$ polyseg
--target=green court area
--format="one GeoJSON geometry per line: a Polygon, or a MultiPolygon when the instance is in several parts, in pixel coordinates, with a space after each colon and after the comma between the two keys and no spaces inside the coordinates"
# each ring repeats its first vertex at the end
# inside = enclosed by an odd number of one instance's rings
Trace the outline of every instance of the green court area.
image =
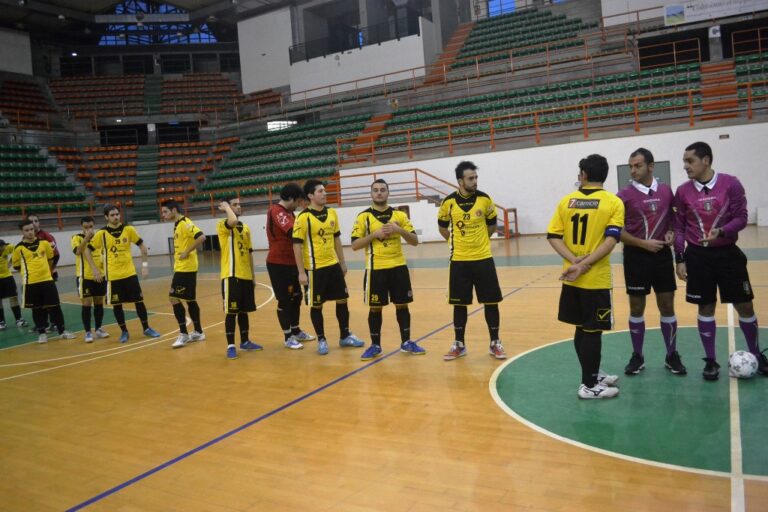
{"type": "MultiPolygon", "coordinates": [[[[688,376],[673,376],[664,367],[665,350],[660,331],[652,328],[647,331],[644,351],[646,367],[639,375],[630,377],[622,373],[632,351],[628,332],[608,333],[603,335],[602,370],[620,375],[620,396],[607,400],[578,400],[576,392],[580,379],[580,371],[571,339],[534,350],[507,363],[496,375],[495,389],[503,404],[513,413],[543,430],[570,440],[621,455],[700,470],[731,472],[731,433],[729,403],[729,387],[732,382],[738,386],[743,474],[768,476],[768,444],[764,442],[768,431],[768,409],[764,406],[768,392],[768,378],[759,375],[747,380],[735,380],[728,377],[727,328],[718,328],[717,357],[722,366],[719,381],[707,382],[701,376],[703,351],[696,328],[680,328],[678,335],[678,348],[688,369],[688,376]]],[[[735,330],[737,350],[746,346],[739,328],[735,330]]],[[[761,338],[767,339],[768,329],[761,329],[761,338]]]]}
{"type": "MultiPolygon", "coordinates": [[[[37,340],[37,333],[33,332],[33,324],[31,311],[27,309],[22,309],[22,316],[28,322],[29,326],[24,328],[17,328],[13,319],[13,315],[5,303],[6,307],[5,316],[9,325],[7,329],[0,332],[0,349],[16,346],[32,342],[37,340]]],[[[66,328],[72,332],[79,332],[78,338],[82,341],[83,338],[82,333],[83,327],[81,317],[81,306],[76,304],[61,303],[66,328]]],[[[112,308],[105,307],[104,323],[103,327],[107,328],[112,325],[116,325],[112,308]]],[[[137,318],[136,312],[130,309],[125,309],[126,321],[137,318]]],[[[55,330],[53,334],[49,334],[49,338],[55,337],[55,330]]]]}

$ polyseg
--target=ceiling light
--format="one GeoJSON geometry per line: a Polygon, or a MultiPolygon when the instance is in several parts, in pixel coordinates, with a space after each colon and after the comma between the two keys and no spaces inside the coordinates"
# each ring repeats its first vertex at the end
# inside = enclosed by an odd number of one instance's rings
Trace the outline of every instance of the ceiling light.
{"type": "Polygon", "coordinates": [[[136,25],[138,27],[143,27],[144,25],[142,21],[138,21],[136,25]]]}
{"type": "Polygon", "coordinates": [[[78,53],[76,52],[71,52],[71,56],[73,57],[77,57],[78,55],[78,53]]]}
{"type": "Polygon", "coordinates": [[[61,21],[65,21],[66,19],[66,17],[62,14],[58,14],[58,19],[61,21]]]}
{"type": "Polygon", "coordinates": [[[184,34],[180,31],[177,31],[176,34],[177,37],[182,37],[183,35],[184,34]]]}
{"type": "Polygon", "coordinates": [[[118,123],[122,123],[122,119],[118,119],[120,118],[114,120],[116,121],[114,122],[118,123]]]}
{"type": "Polygon", "coordinates": [[[218,21],[218,19],[215,15],[211,15],[205,20],[209,23],[213,23],[217,21],[218,21]]]}
{"type": "Polygon", "coordinates": [[[25,0],[18,0],[18,5],[22,7],[25,6],[26,2],[25,0]]]}
{"type": "Polygon", "coordinates": [[[118,38],[123,39],[125,39],[126,35],[124,33],[120,33],[119,35],[118,33],[118,38]]]}
{"type": "Polygon", "coordinates": [[[83,32],[87,35],[91,34],[91,29],[89,27],[85,27],[83,32]]]}

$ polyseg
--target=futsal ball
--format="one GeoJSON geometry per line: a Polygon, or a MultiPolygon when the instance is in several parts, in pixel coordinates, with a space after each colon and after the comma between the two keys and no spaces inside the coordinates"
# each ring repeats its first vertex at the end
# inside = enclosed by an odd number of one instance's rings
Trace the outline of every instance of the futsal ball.
{"type": "Polygon", "coordinates": [[[756,373],[758,368],[758,362],[756,357],[752,353],[745,351],[736,351],[730,355],[728,364],[729,374],[732,377],[745,379],[753,377],[756,373]]]}

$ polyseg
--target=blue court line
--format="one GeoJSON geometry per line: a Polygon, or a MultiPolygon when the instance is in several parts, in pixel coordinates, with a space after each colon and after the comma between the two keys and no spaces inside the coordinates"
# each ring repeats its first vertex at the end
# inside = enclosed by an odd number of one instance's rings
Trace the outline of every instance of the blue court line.
{"type": "MultiPolygon", "coordinates": [[[[381,362],[399,352],[398,348],[370,362],[359,368],[341,376],[285,404],[207,442],[153,468],[95,496],[68,509],[67,512],[78,511],[109,496],[189,457],[234,435],[254,425],[335,385],[381,362]]],[[[452,321],[436,329],[417,339],[417,343],[424,340],[453,325],[452,321]]],[[[540,278],[538,278],[523,286],[515,289],[503,295],[505,298],[519,291],[540,278]]],[[[482,305],[467,315],[471,316],[483,310],[482,305]]]]}

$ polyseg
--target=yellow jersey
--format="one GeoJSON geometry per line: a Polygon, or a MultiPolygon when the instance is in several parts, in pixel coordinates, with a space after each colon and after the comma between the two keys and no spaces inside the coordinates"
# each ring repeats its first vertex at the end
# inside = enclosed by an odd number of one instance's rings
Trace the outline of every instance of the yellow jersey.
{"type": "MultiPolygon", "coordinates": [[[[75,255],[76,267],[76,276],[84,279],[93,280],[93,271],[84,256],[84,250],[78,257],[77,253],[77,249],[82,243],[85,237],[85,233],[79,233],[71,236],[71,247],[75,255]]],[[[94,261],[100,273],[103,275],[103,263],[101,258],[94,254],[94,261]]]]}
{"type": "MultiPolygon", "coordinates": [[[[582,188],[561,199],[547,229],[547,238],[561,238],[569,250],[577,257],[589,255],[597,249],[609,235],[619,240],[624,223],[625,212],[622,200],[615,195],[600,188],[582,188]]],[[[588,289],[612,289],[612,281],[609,254],[593,264],[591,269],[572,282],[563,282],[567,285],[588,289]]],[[[563,271],[571,265],[569,261],[563,260],[563,271]]]]}
{"type": "MultiPolygon", "coordinates": [[[[406,261],[402,248],[402,239],[400,234],[394,233],[382,240],[375,238],[366,248],[366,268],[370,270],[387,269],[405,265],[406,261]]],[[[378,230],[385,224],[391,222],[397,225],[409,233],[415,232],[406,213],[389,207],[385,210],[381,211],[371,207],[362,212],[357,216],[351,237],[352,241],[366,236],[378,230]]]]}
{"type": "Polygon", "coordinates": [[[15,248],[9,244],[6,244],[0,253],[0,280],[11,276],[11,271],[9,267],[9,259],[12,254],[15,248]]]}
{"type": "Polygon", "coordinates": [[[52,247],[46,240],[36,240],[31,243],[21,242],[15,246],[12,256],[12,266],[20,271],[23,284],[34,284],[53,280],[51,272],[51,267],[54,256],[54,252],[52,247]]]}
{"type": "Polygon", "coordinates": [[[476,261],[491,258],[490,239],[488,232],[488,226],[495,226],[497,214],[495,206],[490,196],[482,192],[478,191],[466,197],[457,191],[447,196],[441,203],[438,214],[438,225],[444,228],[449,228],[450,234],[448,241],[450,248],[450,260],[455,261],[476,261]]]}
{"type": "Polygon", "coordinates": [[[180,253],[192,246],[195,240],[204,234],[188,217],[183,217],[174,224],[174,271],[179,272],[198,272],[198,256],[196,250],[191,251],[185,260],[179,258],[180,253]]]}
{"type": "Polygon", "coordinates": [[[230,228],[226,223],[226,219],[221,219],[217,225],[217,232],[219,240],[221,253],[221,279],[232,277],[248,280],[252,280],[254,276],[253,271],[251,255],[252,249],[251,234],[248,226],[240,221],[237,224],[234,228],[230,228]]]}
{"type": "Polygon", "coordinates": [[[303,262],[305,270],[314,270],[330,266],[339,262],[335,249],[335,238],[341,235],[336,211],[332,208],[324,208],[320,212],[311,208],[306,208],[295,218],[292,234],[293,242],[302,244],[303,262]]]}
{"type": "Polygon", "coordinates": [[[120,225],[115,228],[106,226],[98,231],[91,240],[88,247],[92,251],[94,259],[101,258],[101,263],[96,265],[104,269],[105,280],[114,281],[127,278],[136,275],[136,271],[131,252],[131,244],[142,245],[143,241],[133,226],[127,225],[120,225]]]}

